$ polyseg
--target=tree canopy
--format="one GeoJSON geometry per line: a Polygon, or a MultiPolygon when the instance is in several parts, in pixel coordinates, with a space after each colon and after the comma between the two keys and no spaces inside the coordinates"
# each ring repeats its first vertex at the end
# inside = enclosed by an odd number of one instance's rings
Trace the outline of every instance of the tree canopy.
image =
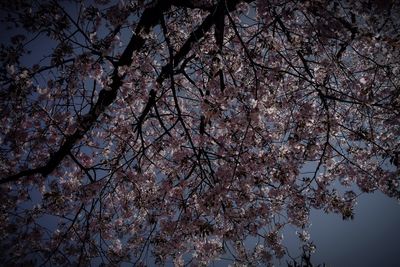
{"type": "Polygon", "coordinates": [[[400,198],[399,179],[400,153],[400,3],[396,1],[366,0],[301,1],[291,0],[220,0],[54,1],[9,0],[0,2],[0,17],[3,33],[0,50],[0,256],[4,263],[66,266],[96,264],[145,266],[149,264],[206,265],[220,257],[229,258],[232,265],[267,265],[286,254],[280,233],[287,224],[297,227],[306,256],[315,248],[307,231],[310,209],[321,209],[352,220],[357,194],[379,190],[391,197],[400,198]]]}

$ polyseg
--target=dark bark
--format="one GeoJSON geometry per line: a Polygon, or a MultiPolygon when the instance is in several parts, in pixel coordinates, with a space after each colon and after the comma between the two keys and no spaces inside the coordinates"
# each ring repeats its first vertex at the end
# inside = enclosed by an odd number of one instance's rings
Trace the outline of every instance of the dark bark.
{"type": "MultiPolygon", "coordinates": [[[[182,3],[182,1],[167,1],[157,1],[151,6],[144,11],[137,27],[127,46],[121,56],[112,75],[112,81],[110,88],[101,90],[98,100],[92,107],[88,113],[80,118],[80,124],[77,130],[71,135],[66,136],[64,142],[58,150],[50,156],[49,160],[43,166],[32,169],[24,170],[12,175],[7,176],[0,180],[0,184],[15,181],[22,177],[38,174],[46,176],[53,172],[59,165],[64,158],[69,154],[75,143],[79,141],[93,126],[99,117],[115,100],[123,78],[118,75],[118,66],[129,66],[132,62],[132,58],[133,52],[140,50],[145,43],[145,39],[140,35],[143,33],[148,33],[150,29],[159,23],[163,12],[169,9],[172,3],[182,3]]],[[[161,84],[189,53],[194,43],[199,42],[210,29],[214,25],[220,20],[220,16],[232,11],[236,8],[237,4],[241,2],[252,2],[255,0],[234,0],[232,1],[221,1],[212,8],[213,11],[209,14],[198,28],[192,33],[178,52],[174,56],[173,64],[169,63],[163,67],[160,75],[157,80],[161,84]]],[[[155,104],[154,98],[150,95],[149,99],[154,101],[150,107],[155,104]]],[[[145,108],[140,118],[148,113],[145,108]]]]}

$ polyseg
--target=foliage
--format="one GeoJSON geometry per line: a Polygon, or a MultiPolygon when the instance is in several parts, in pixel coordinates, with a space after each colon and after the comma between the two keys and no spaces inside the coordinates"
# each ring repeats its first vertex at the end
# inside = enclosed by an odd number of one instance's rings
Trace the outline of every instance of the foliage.
{"type": "Polygon", "coordinates": [[[358,193],[353,184],[363,192],[381,191],[389,196],[399,198],[400,73],[399,2],[371,0],[354,1],[234,0],[74,1],[39,1],[16,0],[0,2],[5,37],[0,48],[1,74],[0,109],[0,191],[0,251],[3,262],[24,264],[87,265],[94,262],[115,265],[129,262],[138,265],[172,262],[178,267],[186,264],[205,265],[220,257],[228,257],[237,265],[267,265],[286,254],[280,231],[289,224],[300,228],[299,238],[311,252],[313,244],[308,240],[309,213],[312,208],[338,213],[345,219],[353,218],[353,208],[358,193]]]}

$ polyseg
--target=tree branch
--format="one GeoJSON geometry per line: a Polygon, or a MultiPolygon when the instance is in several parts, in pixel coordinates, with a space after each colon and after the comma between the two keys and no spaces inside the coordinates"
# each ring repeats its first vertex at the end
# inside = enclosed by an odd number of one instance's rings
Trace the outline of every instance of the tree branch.
{"type": "Polygon", "coordinates": [[[66,137],[64,142],[56,152],[52,154],[45,165],[32,169],[24,170],[12,175],[7,176],[0,180],[0,184],[18,180],[19,178],[32,175],[39,174],[46,176],[53,172],[64,158],[68,155],[74,144],[84,136],[89,129],[93,126],[97,119],[104,111],[108,106],[112,104],[116,97],[118,90],[122,84],[123,77],[120,77],[118,73],[118,66],[129,66],[132,62],[132,56],[134,51],[139,51],[143,46],[146,40],[140,35],[143,33],[148,33],[150,29],[158,23],[160,17],[153,14],[159,14],[168,9],[170,5],[170,1],[156,1],[156,4],[146,9],[143,13],[134,34],[131,38],[127,46],[123,52],[112,74],[112,82],[108,90],[104,89],[100,91],[98,100],[88,113],[80,118],[80,124],[73,134],[66,137]]]}
{"type": "MultiPolygon", "coordinates": [[[[75,143],[81,139],[91,128],[99,117],[105,110],[109,106],[113,103],[116,98],[118,90],[122,84],[123,77],[119,76],[118,71],[118,66],[129,66],[132,62],[132,58],[133,52],[141,49],[145,43],[145,39],[141,35],[147,33],[158,23],[163,12],[169,8],[173,2],[178,3],[183,3],[183,1],[175,0],[165,1],[155,1],[155,4],[147,8],[143,13],[134,34],[122,54],[112,74],[110,88],[101,90],[99,94],[98,100],[88,113],[80,118],[79,126],[72,135],[67,136],[64,142],[58,150],[50,156],[50,158],[45,165],[33,169],[23,170],[18,173],[7,176],[0,180],[0,184],[15,181],[22,177],[38,174],[46,176],[55,170],[61,162],[70,152],[75,143]]],[[[174,57],[174,63],[171,62],[164,66],[157,80],[160,84],[169,76],[169,72],[173,70],[181,62],[191,49],[193,44],[197,42],[204,37],[204,36],[217,21],[218,17],[222,14],[226,14],[234,10],[239,2],[253,2],[254,0],[234,0],[230,1],[219,1],[213,12],[209,14],[203,22],[189,37],[182,47],[174,57]]]]}

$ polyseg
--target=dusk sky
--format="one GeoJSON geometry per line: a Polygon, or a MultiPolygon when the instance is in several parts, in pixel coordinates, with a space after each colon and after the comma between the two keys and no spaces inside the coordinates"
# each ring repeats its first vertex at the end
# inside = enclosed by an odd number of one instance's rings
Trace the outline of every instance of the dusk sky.
{"type": "MultiPolygon", "coordinates": [[[[381,193],[377,192],[369,194],[363,194],[358,198],[354,220],[343,220],[341,214],[328,214],[320,210],[313,210],[311,213],[311,225],[310,229],[311,239],[316,246],[315,254],[311,254],[311,261],[314,266],[325,263],[325,267],[395,267],[399,266],[400,244],[400,205],[396,200],[389,198],[381,193]]],[[[301,255],[298,249],[299,245],[295,232],[298,231],[292,227],[288,227],[284,232],[284,242],[292,256],[301,255]]],[[[222,267],[230,265],[225,261],[219,261],[211,265],[217,267],[222,267]]],[[[283,260],[274,262],[276,266],[286,266],[286,256],[283,260]]]]}
{"type": "Polygon", "coordinates": [[[327,266],[341,266],[345,267],[358,266],[399,266],[400,242],[400,206],[397,201],[381,194],[378,192],[373,194],[364,194],[359,197],[358,204],[355,209],[355,216],[354,220],[342,220],[341,216],[337,214],[327,214],[321,211],[313,211],[311,214],[311,220],[312,224],[310,232],[317,247],[317,251],[312,257],[314,264],[326,262],[327,266]]]}

